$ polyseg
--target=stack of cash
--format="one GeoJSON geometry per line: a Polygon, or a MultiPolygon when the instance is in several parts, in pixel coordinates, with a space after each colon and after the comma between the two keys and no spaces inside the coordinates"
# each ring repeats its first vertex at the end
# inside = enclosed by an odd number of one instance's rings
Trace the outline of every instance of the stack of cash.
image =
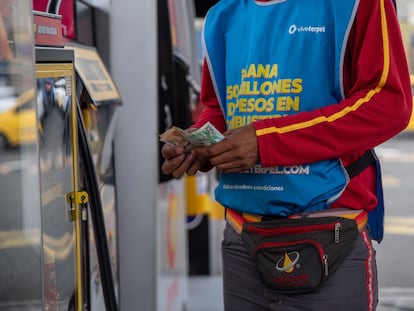
{"type": "Polygon", "coordinates": [[[224,137],[209,121],[200,128],[192,132],[188,132],[184,130],[177,127],[173,127],[160,135],[159,136],[160,141],[161,141],[174,146],[182,146],[189,150],[197,146],[208,146],[216,143],[224,139],[224,137]]]}

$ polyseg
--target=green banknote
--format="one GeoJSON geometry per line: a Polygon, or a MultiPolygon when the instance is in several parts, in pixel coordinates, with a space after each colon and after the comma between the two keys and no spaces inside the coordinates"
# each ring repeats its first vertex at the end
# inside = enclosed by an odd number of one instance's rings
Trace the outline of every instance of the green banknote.
{"type": "Polygon", "coordinates": [[[188,132],[181,129],[177,127],[173,127],[168,130],[160,135],[159,136],[160,141],[161,141],[174,146],[183,146],[188,151],[197,146],[208,146],[216,143],[224,139],[224,137],[209,121],[200,128],[192,132],[188,132]]]}
{"type": "Polygon", "coordinates": [[[209,122],[205,124],[200,128],[192,132],[188,133],[185,134],[185,139],[189,142],[190,146],[194,147],[197,146],[206,146],[214,144],[224,139],[224,136],[209,122]]]}

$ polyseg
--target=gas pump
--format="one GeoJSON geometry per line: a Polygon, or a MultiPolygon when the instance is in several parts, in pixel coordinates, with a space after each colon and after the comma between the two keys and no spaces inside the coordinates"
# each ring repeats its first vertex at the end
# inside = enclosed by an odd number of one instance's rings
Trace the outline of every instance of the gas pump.
{"type": "Polygon", "coordinates": [[[46,277],[44,303],[48,310],[58,310],[55,308],[67,308],[71,310],[117,310],[118,264],[115,184],[113,160],[113,140],[116,111],[121,102],[119,93],[95,48],[65,43],[69,37],[63,38],[61,29],[62,17],[46,12],[34,11],[36,45],[37,115],[39,127],[40,185],[42,212],[43,235],[51,235],[61,239],[68,237],[69,244],[64,255],[57,247],[61,247],[59,242],[54,247],[46,245],[47,239],[43,239],[46,276],[54,276],[54,280],[46,277]],[[66,213],[62,214],[62,205],[66,206],[66,213]]]}

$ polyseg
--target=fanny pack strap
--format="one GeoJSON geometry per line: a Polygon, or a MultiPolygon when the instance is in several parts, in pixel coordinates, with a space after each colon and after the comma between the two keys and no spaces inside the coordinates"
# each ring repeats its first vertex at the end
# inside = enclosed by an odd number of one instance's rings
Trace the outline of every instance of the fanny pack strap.
{"type": "MultiPolygon", "coordinates": [[[[358,230],[361,232],[366,225],[368,221],[368,213],[364,210],[341,209],[337,208],[338,209],[332,209],[304,214],[295,214],[286,218],[291,219],[306,218],[321,217],[329,217],[334,216],[346,218],[350,219],[354,219],[357,225],[358,230]]],[[[229,224],[233,227],[234,230],[240,234],[243,230],[243,226],[245,222],[262,222],[262,216],[242,213],[230,208],[225,208],[225,218],[229,224]]]]}
{"type": "Polygon", "coordinates": [[[382,185],[380,164],[375,153],[373,149],[367,151],[359,158],[348,166],[347,165],[346,169],[350,178],[351,178],[357,175],[370,165],[375,164],[377,169],[376,188],[376,194],[378,201],[376,208],[372,211],[368,213],[368,220],[370,231],[371,238],[376,241],[381,242],[383,237],[384,219],[384,205],[382,185]]]}
{"type": "Polygon", "coordinates": [[[372,149],[371,149],[367,151],[364,154],[356,160],[345,168],[350,178],[354,177],[360,173],[365,169],[376,162],[376,158],[372,149]]]}

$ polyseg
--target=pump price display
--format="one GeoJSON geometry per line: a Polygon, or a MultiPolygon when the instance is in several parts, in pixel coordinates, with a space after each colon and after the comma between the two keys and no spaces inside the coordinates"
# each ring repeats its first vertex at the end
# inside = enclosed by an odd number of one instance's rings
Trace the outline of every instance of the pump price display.
{"type": "Polygon", "coordinates": [[[200,146],[208,146],[216,143],[224,139],[224,137],[209,121],[200,128],[194,131],[190,132],[181,129],[177,127],[173,127],[160,135],[159,136],[160,141],[161,141],[174,146],[184,146],[187,150],[191,150],[193,147],[200,146]]]}

